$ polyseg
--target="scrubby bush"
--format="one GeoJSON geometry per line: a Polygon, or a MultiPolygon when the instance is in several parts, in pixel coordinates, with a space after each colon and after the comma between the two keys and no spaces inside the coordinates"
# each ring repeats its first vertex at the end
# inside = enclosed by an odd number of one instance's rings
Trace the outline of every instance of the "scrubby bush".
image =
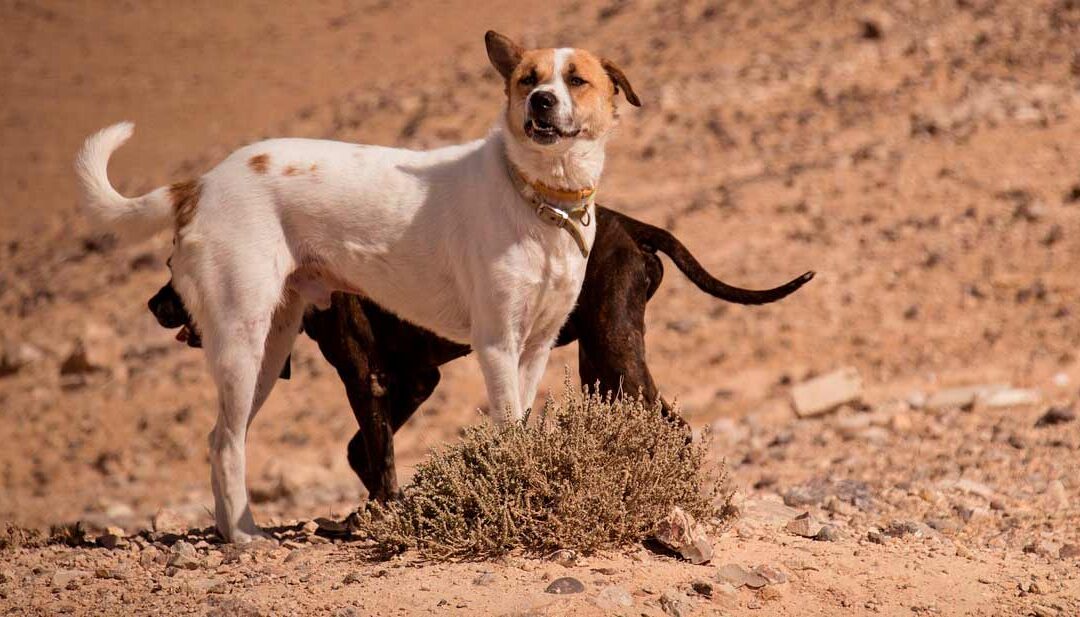
{"type": "Polygon", "coordinates": [[[533,553],[565,548],[588,552],[640,542],[653,533],[655,526],[676,504],[703,522],[714,519],[725,504],[723,467],[706,463],[706,444],[690,441],[687,427],[663,418],[658,408],[626,396],[616,399],[576,391],[567,383],[561,402],[548,401],[538,419],[501,428],[484,421],[468,429],[460,441],[437,452],[419,466],[402,499],[385,506],[372,505],[360,514],[359,527],[387,550],[398,551],[412,548],[434,558],[487,558],[520,548],[533,553]]]}

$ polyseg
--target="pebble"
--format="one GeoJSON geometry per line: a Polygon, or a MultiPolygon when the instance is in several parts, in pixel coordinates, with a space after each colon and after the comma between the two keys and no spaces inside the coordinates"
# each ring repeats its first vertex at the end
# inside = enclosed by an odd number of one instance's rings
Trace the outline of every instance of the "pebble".
{"type": "Polygon", "coordinates": [[[1071,543],[1069,544],[1064,544],[1059,551],[1059,558],[1064,559],[1073,559],[1080,558],[1080,545],[1071,543]]]}
{"type": "Polygon", "coordinates": [[[185,541],[178,541],[173,546],[170,551],[167,565],[179,569],[186,569],[191,570],[198,569],[202,564],[194,546],[185,541]]]}
{"type": "Polygon", "coordinates": [[[719,581],[727,583],[737,589],[744,586],[753,589],[759,589],[767,585],[769,582],[765,577],[758,573],[749,571],[737,564],[732,563],[721,566],[717,571],[717,576],[719,581]]]}
{"type": "Polygon", "coordinates": [[[1053,426],[1074,421],[1076,417],[1072,407],[1051,407],[1036,421],[1034,426],[1040,428],[1048,426],[1053,426]]]}
{"type": "Polygon", "coordinates": [[[710,561],[713,555],[713,549],[712,544],[703,526],[699,524],[687,513],[680,508],[676,506],[671,511],[666,518],[657,525],[656,539],[667,547],[675,551],[692,564],[699,565],[710,561]]]}
{"type": "Polygon", "coordinates": [[[56,588],[67,589],[71,586],[75,585],[79,579],[86,577],[89,573],[79,570],[61,569],[54,572],[51,578],[51,587],[56,588]]]}
{"type": "Polygon", "coordinates": [[[840,537],[839,530],[833,525],[824,525],[813,538],[818,541],[823,541],[834,542],[839,541],[840,537]]]}
{"type": "Polygon", "coordinates": [[[491,572],[483,572],[473,579],[473,584],[477,586],[490,586],[497,582],[497,578],[495,574],[491,572]]]}
{"type": "Polygon", "coordinates": [[[754,568],[753,572],[759,575],[768,581],[769,584],[782,584],[788,582],[789,578],[787,574],[778,567],[767,564],[763,564],[754,568]]]}
{"type": "Polygon", "coordinates": [[[885,544],[886,540],[885,536],[880,530],[872,529],[867,531],[867,540],[872,543],[879,544],[885,544]]]}
{"type": "Polygon", "coordinates": [[[691,583],[692,590],[699,595],[708,598],[712,598],[713,592],[713,587],[709,582],[698,580],[691,583]]]}
{"type": "Polygon", "coordinates": [[[807,538],[815,538],[822,529],[823,525],[815,520],[809,512],[805,512],[786,524],[785,530],[795,535],[807,538]]]}
{"type": "Polygon", "coordinates": [[[991,408],[1005,408],[1038,404],[1042,398],[1040,392],[1036,390],[1026,389],[1003,388],[988,392],[981,396],[982,403],[991,408]]]}
{"type": "Polygon", "coordinates": [[[568,568],[577,564],[578,556],[575,551],[567,549],[561,549],[555,551],[547,556],[546,560],[550,561],[568,568]]]}
{"type": "Polygon", "coordinates": [[[284,563],[290,563],[295,561],[303,557],[303,551],[297,548],[292,550],[288,553],[284,559],[284,563]]]}
{"type": "Polygon", "coordinates": [[[937,392],[930,396],[925,405],[927,409],[933,410],[948,409],[953,408],[966,409],[973,406],[977,396],[986,391],[994,386],[981,385],[979,386],[973,386],[947,389],[937,392]]]}
{"type": "Polygon", "coordinates": [[[577,579],[572,577],[561,577],[551,582],[545,589],[545,593],[556,594],[560,595],[582,593],[585,589],[583,583],[577,579]]]}
{"type": "Polygon", "coordinates": [[[627,608],[633,606],[634,601],[632,596],[624,587],[614,585],[603,588],[597,595],[593,602],[600,608],[607,610],[616,610],[622,608],[627,608]]]}
{"type": "Polygon", "coordinates": [[[665,613],[674,617],[686,617],[690,615],[694,607],[693,602],[684,594],[675,590],[667,590],[661,595],[660,602],[660,607],[665,613]]]}
{"type": "Polygon", "coordinates": [[[814,482],[799,486],[793,487],[784,492],[783,496],[784,504],[788,506],[797,508],[814,505],[824,500],[827,494],[827,488],[824,483],[814,482]]]}
{"type": "Polygon", "coordinates": [[[891,537],[899,538],[909,536],[917,538],[927,537],[933,535],[933,530],[928,526],[920,522],[914,521],[907,520],[903,521],[892,521],[882,532],[891,537]]]}
{"type": "Polygon", "coordinates": [[[841,405],[858,400],[862,393],[862,381],[857,369],[853,367],[846,367],[803,382],[791,388],[794,408],[797,415],[802,418],[820,416],[836,409],[841,405]]]}
{"type": "Polygon", "coordinates": [[[352,584],[359,583],[364,581],[364,577],[361,573],[357,571],[353,571],[345,576],[342,582],[345,584],[352,584]]]}
{"type": "Polygon", "coordinates": [[[177,512],[167,509],[161,509],[152,517],[152,525],[153,531],[160,533],[184,533],[186,526],[184,519],[177,512]]]}

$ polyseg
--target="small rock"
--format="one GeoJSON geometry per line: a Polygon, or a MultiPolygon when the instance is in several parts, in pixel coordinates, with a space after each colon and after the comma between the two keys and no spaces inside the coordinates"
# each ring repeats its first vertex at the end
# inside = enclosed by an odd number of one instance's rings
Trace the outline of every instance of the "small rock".
{"type": "Polygon", "coordinates": [[[971,408],[974,404],[977,397],[983,392],[992,386],[981,385],[947,389],[937,392],[930,396],[926,403],[925,407],[931,410],[948,409],[954,408],[965,409],[971,408]]]}
{"type": "Polygon", "coordinates": [[[813,537],[815,540],[820,541],[837,542],[840,538],[840,534],[837,528],[832,525],[824,525],[813,537]]]}
{"type": "Polygon", "coordinates": [[[169,557],[166,565],[179,569],[185,569],[192,570],[200,568],[202,563],[194,546],[187,542],[182,540],[175,543],[170,550],[169,557]]]}
{"type": "Polygon", "coordinates": [[[161,533],[165,533],[182,534],[186,529],[186,522],[177,512],[167,509],[161,509],[152,517],[152,527],[154,532],[161,533]]]}
{"type": "Polygon", "coordinates": [[[120,534],[108,532],[97,537],[96,544],[101,547],[109,550],[116,549],[120,544],[123,538],[122,530],[120,534]]]}
{"type": "Polygon", "coordinates": [[[1071,543],[1067,544],[1064,544],[1059,551],[1059,558],[1064,559],[1073,559],[1080,558],[1080,545],[1071,543]]]}
{"type": "Polygon", "coordinates": [[[313,534],[317,532],[319,528],[319,524],[314,521],[308,521],[303,525],[302,530],[307,534],[313,534]]]}
{"type": "Polygon", "coordinates": [[[632,595],[623,587],[613,585],[603,588],[597,595],[593,602],[600,608],[607,610],[614,610],[631,607],[634,603],[632,595]]]}
{"type": "Polygon", "coordinates": [[[490,586],[497,582],[497,578],[495,574],[491,572],[483,572],[473,579],[473,584],[477,586],[490,586]]]}
{"type": "Polygon", "coordinates": [[[707,582],[698,580],[691,583],[692,590],[699,595],[708,598],[712,598],[713,592],[713,586],[707,582]]]}
{"type": "Polygon", "coordinates": [[[1053,426],[1074,421],[1076,417],[1072,407],[1051,407],[1036,421],[1035,426],[1040,428],[1048,426],[1053,426]]]}
{"type": "Polygon", "coordinates": [[[674,590],[667,590],[661,595],[660,602],[660,607],[665,613],[674,617],[688,617],[691,613],[693,609],[693,602],[684,594],[674,590]]]}
{"type": "Polygon", "coordinates": [[[295,561],[303,557],[303,551],[299,549],[293,549],[288,553],[284,559],[284,563],[290,563],[295,561]]]}
{"type": "Polygon", "coordinates": [[[1038,404],[1041,400],[1041,395],[1037,390],[1025,389],[1004,388],[992,391],[985,394],[980,397],[982,402],[988,407],[993,408],[1004,408],[1038,404]]]}
{"type": "Polygon", "coordinates": [[[788,582],[789,578],[787,574],[782,570],[775,566],[764,564],[756,567],[753,571],[754,573],[759,575],[768,581],[769,584],[782,584],[788,582]]]}
{"type": "Polygon", "coordinates": [[[882,532],[891,537],[899,538],[909,536],[918,538],[927,537],[933,535],[933,530],[925,524],[915,521],[906,520],[908,521],[892,521],[882,532]]]}
{"type": "Polygon", "coordinates": [[[732,586],[737,589],[744,586],[753,589],[759,589],[767,585],[770,582],[765,577],[757,573],[749,571],[737,564],[732,563],[721,566],[717,571],[717,576],[719,581],[728,583],[732,586]]]}
{"type": "Polygon", "coordinates": [[[886,544],[886,537],[880,530],[872,529],[867,531],[867,540],[872,543],[879,544],[886,544]]]}
{"type": "Polygon", "coordinates": [[[576,565],[578,558],[577,552],[566,549],[560,549],[562,550],[557,550],[547,556],[546,560],[550,561],[568,568],[576,565]]]}
{"type": "Polygon", "coordinates": [[[1047,558],[1057,558],[1060,554],[1060,547],[1055,543],[1045,539],[1039,539],[1028,544],[1023,547],[1024,552],[1038,555],[1047,558]]]}
{"type": "Polygon", "coordinates": [[[855,367],[846,367],[801,383],[792,388],[793,403],[797,415],[804,418],[823,415],[846,403],[858,400],[861,396],[862,384],[860,375],[855,367]]]}
{"type": "Polygon", "coordinates": [[[700,565],[711,560],[713,553],[712,544],[702,525],[696,523],[692,517],[676,505],[666,518],[658,524],[656,535],[657,540],[667,547],[677,552],[685,559],[696,565],[700,565]]]}
{"type": "Polygon", "coordinates": [[[0,341],[0,378],[16,374],[25,367],[39,361],[44,357],[42,352],[35,347],[27,344],[18,344],[8,341],[0,341]]]}
{"type": "Polygon", "coordinates": [[[789,522],[784,528],[792,534],[807,538],[815,538],[822,529],[823,525],[815,520],[809,512],[805,512],[789,522]]]}
{"type": "Polygon", "coordinates": [[[100,372],[110,372],[121,364],[122,351],[120,347],[120,339],[116,332],[103,325],[91,323],[86,326],[85,336],[75,340],[60,366],[60,375],[81,375],[100,372]]]}
{"type": "Polygon", "coordinates": [[[345,576],[342,582],[345,584],[352,584],[359,583],[364,581],[364,577],[361,573],[357,571],[353,571],[345,576]]]}
{"type": "Polygon", "coordinates": [[[804,507],[817,504],[826,498],[828,490],[824,482],[811,482],[810,483],[790,488],[783,495],[784,504],[795,508],[804,507]]]}
{"type": "Polygon", "coordinates": [[[51,586],[54,588],[67,589],[77,583],[78,580],[88,576],[87,572],[79,570],[60,569],[54,572],[51,581],[51,586]]]}
{"type": "Polygon", "coordinates": [[[585,590],[583,583],[577,579],[572,577],[560,577],[551,582],[545,589],[545,593],[562,595],[580,593],[585,590]]]}
{"type": "Polygon", "coordinates": [[[116,568],[103,568],[97,568],[95,572],[95,576],[100,579],[119,580],[126,580],[130,577],[127,571],[116,568]]]}
{"type": "Polygon", "coordinates": [[[1051,501],[1057,508],[1062,509],[1068,508],[1069,504],[1069,499],[1067,491],[1062,481],[1059,479],[1050,482],[1045,492],[1051,501]]]}

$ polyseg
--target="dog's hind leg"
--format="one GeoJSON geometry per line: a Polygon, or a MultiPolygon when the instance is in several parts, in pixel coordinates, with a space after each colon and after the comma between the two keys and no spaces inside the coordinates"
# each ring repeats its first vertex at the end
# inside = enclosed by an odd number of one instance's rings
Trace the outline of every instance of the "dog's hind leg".
{"type": "Polygon", "coordinates": [[[219,395],[219,411],[217,421],[210,437],[211,480],[215,498],[215,518],[219,533],[229,542],[246,542],[266,535],[255,525],[245,484],[247,431],[254,413],[270,391],[287,353],[280,338],[287,336],[290,343],[295,334],[281,331],[271,340],[271,332],[285,317],[292,319],[296,309],[290,301],[275,320],[282,289],[281,284],[262,289],[250,288],[243,293],[227,293],[228,303],[219,298],[203,307],[201,324],[205,324],[203,335],[209,365],[217,386],[219,395]]]}

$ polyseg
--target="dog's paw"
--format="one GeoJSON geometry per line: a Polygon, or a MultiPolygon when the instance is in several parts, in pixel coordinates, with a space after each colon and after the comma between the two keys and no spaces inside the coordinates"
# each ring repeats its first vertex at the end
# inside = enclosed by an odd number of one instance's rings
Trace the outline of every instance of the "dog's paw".
{"type": "Polygon", "coordinates": [[[273,535],[260,529],[242,531],[238,529],[229,534],[225,534],[225,538],[227,542],[237,544],[246,544],[268,542],[276,544],[277,542],[273,535]]]}

